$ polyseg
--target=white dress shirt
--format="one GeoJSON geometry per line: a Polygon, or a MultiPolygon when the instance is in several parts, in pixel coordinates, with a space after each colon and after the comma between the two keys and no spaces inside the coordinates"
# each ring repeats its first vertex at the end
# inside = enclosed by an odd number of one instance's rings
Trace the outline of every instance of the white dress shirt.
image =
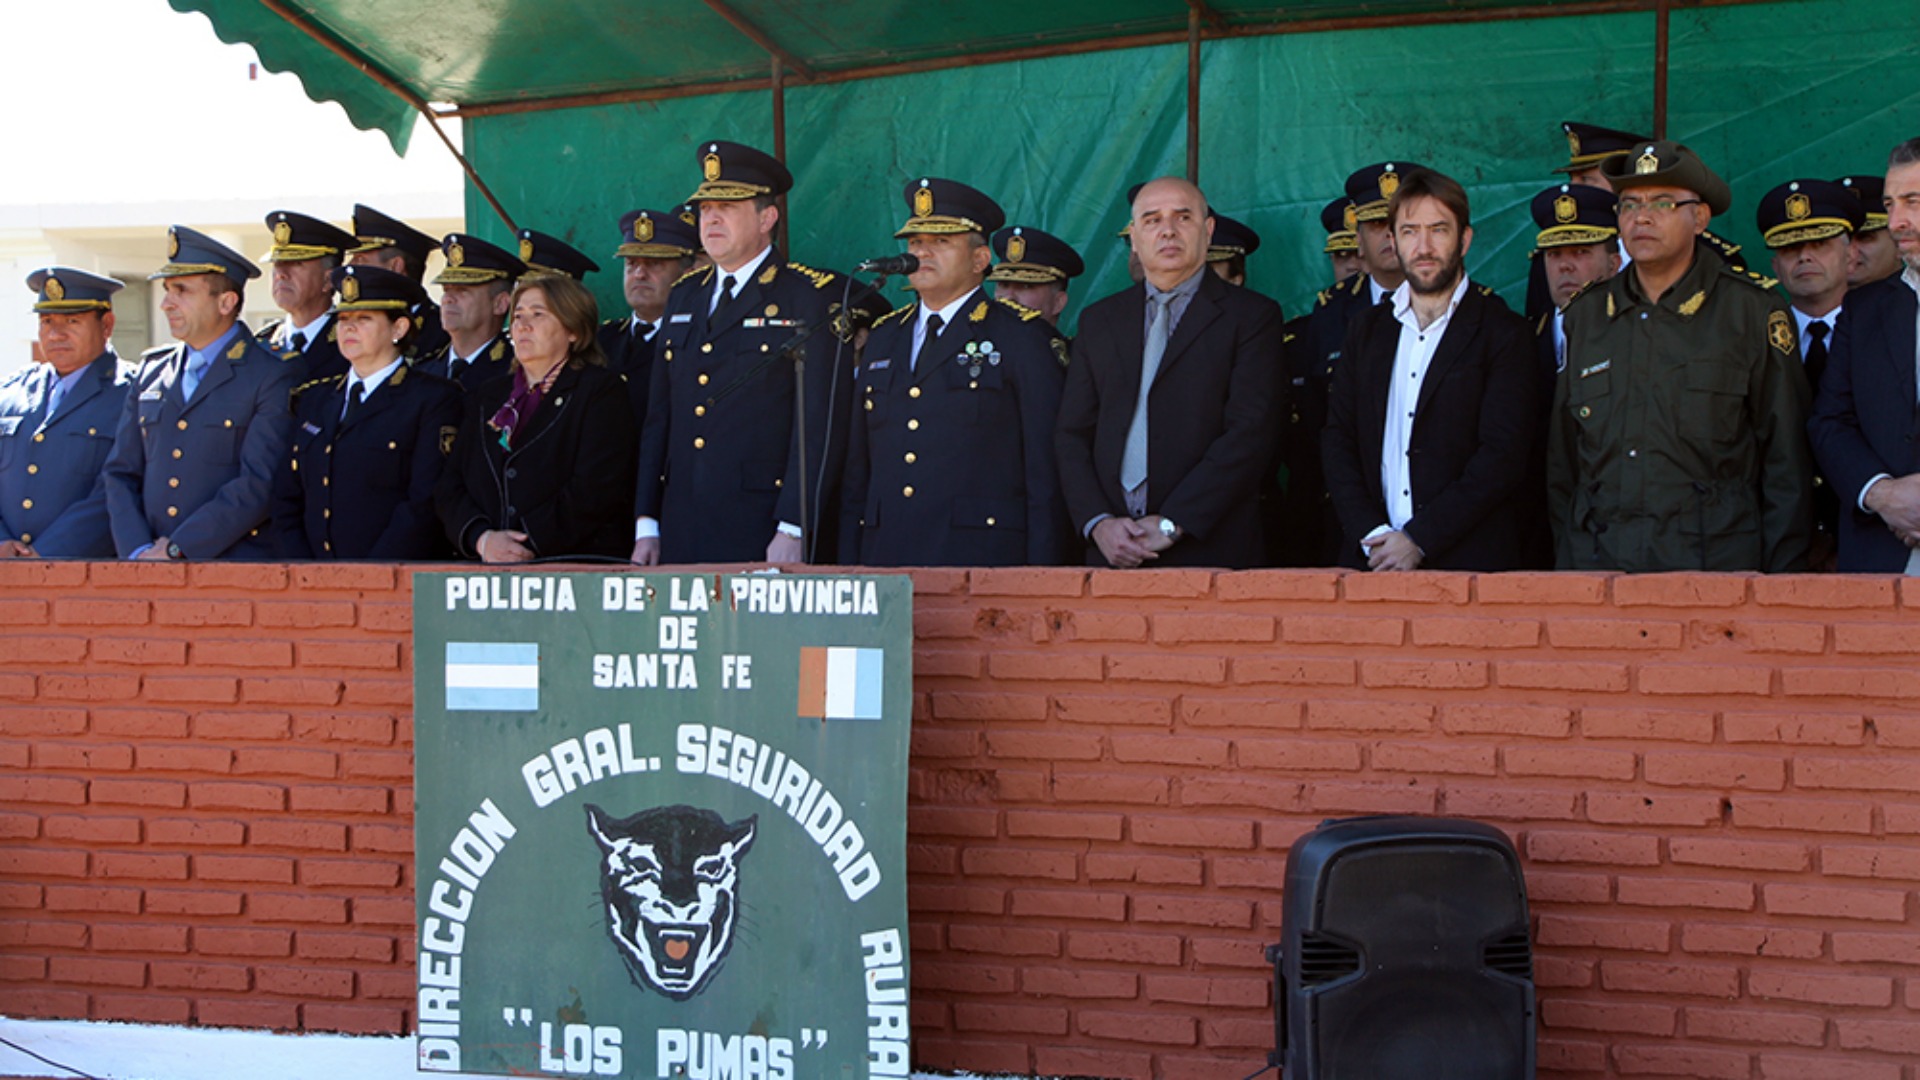
{"type": "Polygon", "coordinates": [[[392,363],[369,376],[363,378],[350,368],[344,388],[345,392],[344,401],[351,402],[353,388],[356,384],[365,386],[362,396],[362,404],[366,402],[381,385],[401,367],[406,363],[404,357],[397,357],[392,363]]]}
{"type": "Polygon", "coordinates": [[[910,370],[917,371],[918,359],[926,342],[929,319],[937,315],[942,321],[942,329],[950,327],[962,308],[979,290],[975,289],[961,296],[938,310],[930,310],[924,303],[920,306],[914,329],[912,351],[910,359],[910,370]]]}
{"type": "Polygon", "coordinates": [[[714,268],[716,272],[709,302],[709,315],[716,311],[723,288],[729,280],[733,282],[731,292],[733,296],[737,297],[746,283],[751,280],[770,254],[772,249],[770,245],[761,250],[756,256],[740,267],[731,271],[722,270],[716,263],[714,268]]]}

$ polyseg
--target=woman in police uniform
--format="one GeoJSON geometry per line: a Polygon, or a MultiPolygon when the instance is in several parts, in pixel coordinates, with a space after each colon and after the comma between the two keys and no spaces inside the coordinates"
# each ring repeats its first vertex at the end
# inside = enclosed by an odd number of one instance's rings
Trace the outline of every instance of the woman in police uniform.
{"type": "Polygon", "coordinates": [[[449,552],[432,501],[460,416],[461,391],[455,382],[409,368],[406,358],[419,327],[410,312],[426,298],[420,286],[404,275],[368,265],[333,269],[337,345],[351,370],[295,388],[291,463],[277,479],[272,527],[282,557],[290,559],[364,559],[394,561],[445,558],[449,552]]]}
{"type": "Polygon", "coordinates": [[[536,559],[603,556],[625,562],[631,550],[638,438],[630,401],[622,377],[608,370],[597,339],[598,311],[592,294],[580,282],[561,274],[534,273],[520,278],[512,294],[510,327],[515,357],[511,372],[483,383],[468,399],[437,498],[441,522],[462,556],[490,563],[521,563],[536,559]]]}

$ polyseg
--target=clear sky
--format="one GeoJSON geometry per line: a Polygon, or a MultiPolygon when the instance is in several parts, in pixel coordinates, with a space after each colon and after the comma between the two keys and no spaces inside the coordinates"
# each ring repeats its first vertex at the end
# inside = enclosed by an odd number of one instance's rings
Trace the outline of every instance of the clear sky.
{"type": "Polygon", "coordinates": [[[294,75],[249,70],[257,60],[250,46],[223,44],[202,15],[177,13],[163,0],[0,0],[0,39],[10,44],[0,69],[0,144],[7,148],[0,170],[0,205],[148,202],[232,197],[323,196],[313,211],[342,218],[360,193],[446,193],[450,212],[458,213],[461,175],[458,165],[424,123],[417,126],[407,158],[395,157],[384,135],[355,128],[337,105],[309,100],[294,75]]]}

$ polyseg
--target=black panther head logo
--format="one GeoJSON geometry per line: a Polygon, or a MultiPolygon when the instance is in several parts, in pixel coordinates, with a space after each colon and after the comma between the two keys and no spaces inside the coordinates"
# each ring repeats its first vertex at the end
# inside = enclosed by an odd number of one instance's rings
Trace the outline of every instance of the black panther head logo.
{"type": "Polygon", "coordinates": [[[753,846],[758,815],[730,824],[713,811],[681,805],[651,808],[617,821],[595,805],[586,805],[589,831],[602,852],[601,892],[608,920],[608,933],[635,983],[677,1001],[700,994],[719,969],[732,944],[738,910],[739,859],[753,846]]]}

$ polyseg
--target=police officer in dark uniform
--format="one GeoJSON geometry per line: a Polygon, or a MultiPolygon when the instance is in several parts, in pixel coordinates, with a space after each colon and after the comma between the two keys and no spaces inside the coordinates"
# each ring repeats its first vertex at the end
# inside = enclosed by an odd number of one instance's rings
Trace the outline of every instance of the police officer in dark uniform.
{"type": "Polygon", "coordinates": [[[699,204],[701,240],[714,265],[686,276],[673,290],[653,372],[638,468],[634,562],[802,562],[807,521],[831,495],[824,482],[830,423],[845,428],[847,375],[833,368],[836,345],[830,307],[841,298],[843,282],[835,275],[787,261],[771,240],[780,213],[775,199],[793,185],[788,169],[769,155],[736,143],[709,140],[695,147],[704,180],[691,199],[699,204]],[[805,383],[799,386],[790,351],[805,358],[805,383]],[[804,407],[804,439],[795,419],[797,393],[804,407]]]}
{"type": "Polygon", "coordinates": [[[340,297],[333,310],[349,372],[296,389],[293,407],[294,429],[290,463],[277,477],[272,529],[282,559],[327,559],[428,560],[452,555],[435,510],[434,491],[460,422],[461,392],[456,382],[407,367],[414,312],[425,297],[420,286],[402,274],[370,266],[336,268],[331,280],[340,297]]]}
{"type": "Polygon", "coordinates": [[[1251,227],[1235,219],[1215,212],[1215,228],[1209,246],[1207,258],[1209,269],[1231,284],[1246,286],[1246,257],[1259,249],[1260,237],[1251,227]]]}
{"type": "Polygon", "coordinates": [[[1885,179],[1883,175],[1865,174],[1838,178],[1836,182],[1849,191],[1860,201],[1864,216],[1863,223],[1854,235],[1848,282],[1850,288],[1857,288],[1899,274],[1903,266],[1897,246],[1889,229],[1890,215],[1884,201],[1885,179]]]}
{"type": "Polygon", "coordinates": [[[274,242],[263,260],[272,265],[271,288],[275,304],[288,314],[261,327],[255,337],[284,359],[299,361],[300,382],[323,378],[343,373],[346,367],[334,340],[328,274],[341,264],[346,252],[360,245],[356,237],[323,220],[288,211],[274,211],[265,218],[274,242]]]}
{"type": "Polygon", "coordinates": [[[1332,516],[1320,461],[1320,435],[1327,421],[1327,396],[1350,321],[1364,308],[1388,301],[1404,277],[1395,249],[1388,217],[1388,202],[1404,175],[1423,166],[1405,162],[1381,162],[1353,172],[1346,181],[1347,203],[1351,204],[1361,271],[1320,292],[1296,339],[1286,345],[1292,403],[1283,451],[1288,477],[1276,536],[1269,534],[1268,545],[1274,561],[1281,566],[1337,566],[1338,527],[1332,516]]]}
{"type": "Polygon", "coordinates": [[[1359,257],[1357,233],[1357,209],[1350,198],[1343,195],[1323,206],[1321,222],[1326,235],[1322,250],[1329,258],[1332,281],[1339,282],[1363,270],[1359,257]]]}
{"type": "Polygon", "coordinates": [[[1053,450],[1053,429],[1064,379],[1046,324],[1035,310],[987,297],[982,286],[990,260],[987,237],[1005,221],[1002,210],[986,195],[962,183],[930,177],[906,185],[909,219],[896,233],[921,262],[908,280],[920,298],[881,320],[868,340],[857,379],[843,503],[840,561],[872,566],[931,565],[1050,565],[1064,561],[1068,534],[1053,450]]]}
{"type": "MultiPolygon", "coordinates": [[[[996,229],[990,238],[990,246],[997,261],[985,278],[994,285],[994,297],[1040,312],[1042,319],[1057,330],[1060,317],[1069,301],[1069,282],[1084,273],[1084,262],[1071,245],[1039,229],[1017,225],[996,229]]],[[[1063,348],[1071,340],[1062,336],[1063,348]]]]}
{"type": "Polygon", "coordinates": [[[180,225],[169,230],[169,261],[150,277],[165,282],[161,309],[178,344],[148,351],[140,361],[104,472],[106,501],[116,549],[122,557],[155,559],[272,558],[275,549],[266,533],[274,478],[287,460],[291,429],[288,401],[300,367],[267,350],[240,320],[245,282],[261,273],[251,261],[209,237],[180,225]]]}
{"type": "Polygon", "coordinates": [[[415,328],[409,336],[414,356],[433,356],[445,347],[449,339],[441,323],[439,306],[426,296],[424,288],[426,262],[429,254],[440,245],[433,237],[370,207],[357,203],[353,210],[353,225],[358,245],[347,252],[347,262],[352,265],[370,265],[400,273],[422,287],[420,305],[411,313],[415,328]]]}
{"type": "MultiPolygon", "coordinates": [[[[1324,364],[1323,358],[1315,358],[1307,338],[1316,307],[1286,321],[1282,339],[1289,384],[1287,421],[1276,469],[1262,488],[1262,512],[1268,564],[1283,567],[1319,565],[1330,557],[1325,534],[1330,529],[1325,484],[1320,467],[1321,432],[1326,421],[1325,396],[1330,384],[1330,373],[1315,379],[1316,363],[1324,364]]],[[[1357,236],[1356,206],[1344,195],[1324,205],[1319,218],[1326,235],[1322,249],[1329,259],[1333,282],[1339,283],[1363,272],[1357,236]]]]}
{"type": "Polygon", "coordinates": [[[530,229],[521,229],[518,234],[520,259],[533,272],[565,274],[579,282],[588,273],[597,272],[601,269],[598,263],[558,237],[530,229]]]}
{"type": "Polygon", "coordinates": [[[58,266],[35,271],[26,282],[36,292],[42,362],[0,381],[0,557],[114,557],[101,470],[110,450],[134,370],[114,352],[111,342],[114,319],[110,298],[124,286],[119,280],[58,266]]]}
{"type": "Polygon", "coordinates": [[[1549,495],[1558,567],[1587,570],[1796,571],[1806,566],[1811,516],[1811,458],[1805,427],[1810,399],[1785,301],[1730,266],[1696,237],[1732,203],[1729,186],[1684,145],[1665,140],[1642,143],[1602,166],[1617,195],[1618,224],[1633,261],[1625,271],[1579,295],[1566,309],[1567,359],[1556,388],[1548,457],[1549,495]]]}
{"type": "Polygon", "coordinates": [[[524,263],[506,250],[467,234],[453,233],[443,238],[441,246],[447,265],[433,282],[442,287],[441,318],[450,340],[439,353],[421,355],[415,364],[422,370],[457,382],[470,394],[488,380],[510,373],[514,349],[504,330],[513,284],[528,270],[524,263]]]}
{"type": "Polygon", "coordinates": [[[645,416],[656,342],[663,323],[672,286],[693,267],[693,254],[700,244],[696,229],[676,213],[640,208],[626,213],[619,222],[622,241],[613,254],[623,261],[623,294],[629,306],[628,314],[603,321],[597,335],[610,370],[625,377],[637,424],[645,416]]]}

